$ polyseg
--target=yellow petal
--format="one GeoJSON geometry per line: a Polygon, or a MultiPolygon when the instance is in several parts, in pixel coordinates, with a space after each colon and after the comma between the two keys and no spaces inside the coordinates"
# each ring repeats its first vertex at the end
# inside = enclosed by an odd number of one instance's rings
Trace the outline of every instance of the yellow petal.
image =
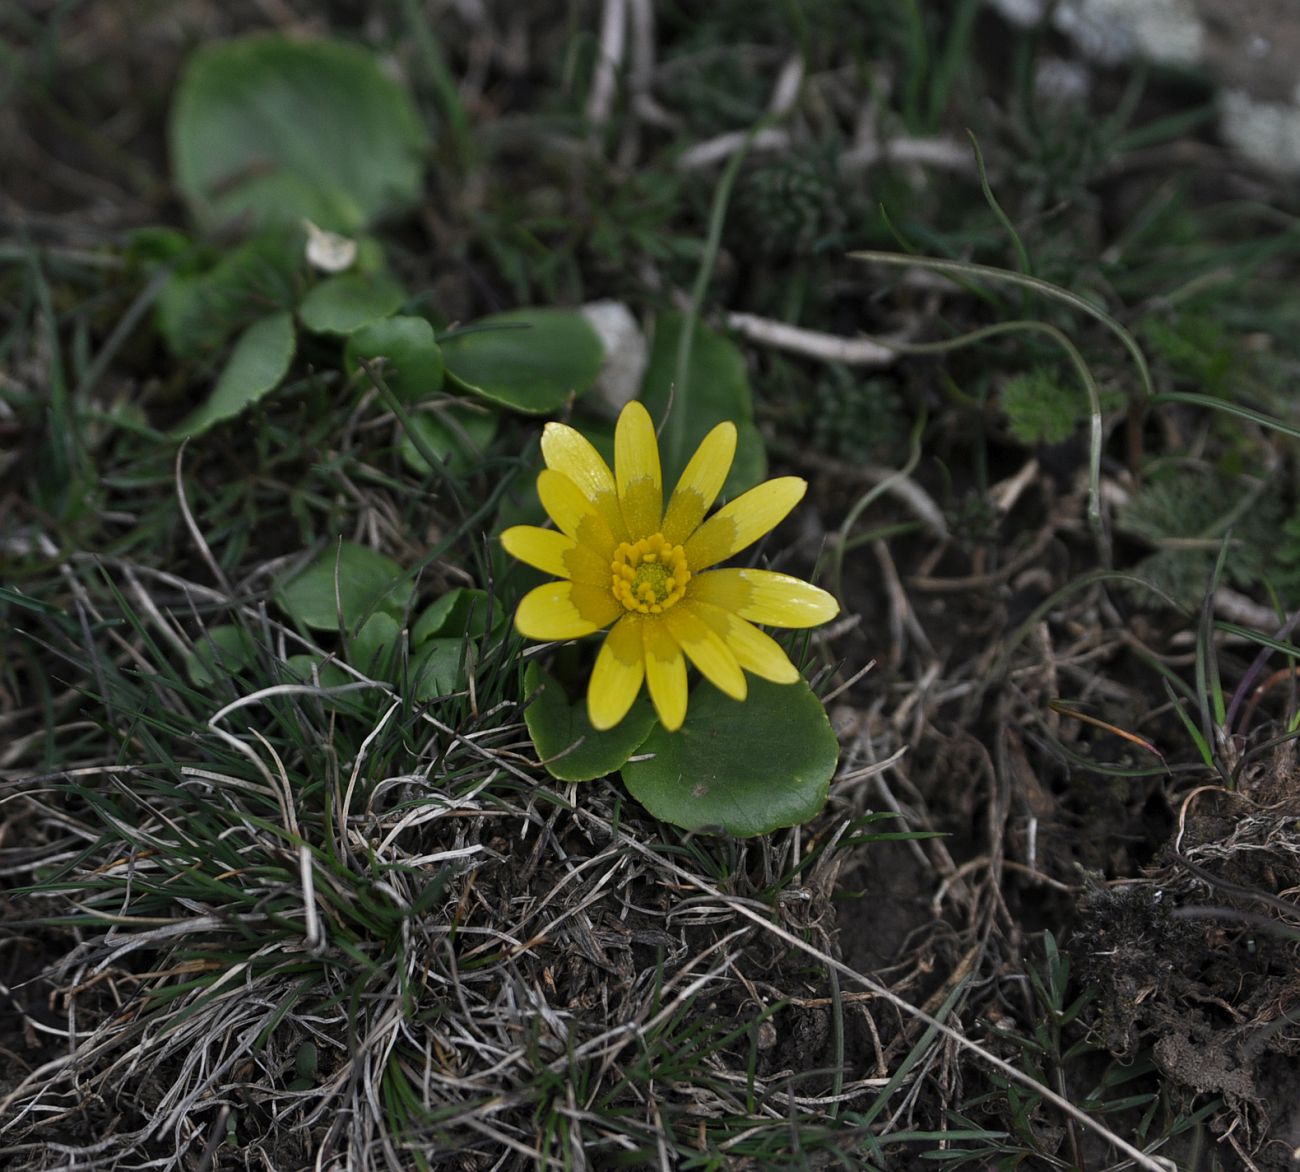
{"type": "Polygon", "coordinates": [[[594,552],[607,564],[612,560],[616,543],[608,525],[594,503],[565,474],[545,468],[538,476],[537,487],[539,498],[547,513],[563,533],[594,552]]]}
{"type": "Polygon", "coordinates": [[[719,424],[708,433],[685,468],[671,496],[661,531],[670,543],[679,545],[696,530],[721,490],[731,467],[737,443],[737,431],[734,423],[724,422],[719,424]]]}
{"type": "Polygon", "coordinates": [[[627,536],[618,502],[614,476],[600,454],[586,438],[574,429],[558,422],[548,422],[544,428],[541,441],[542,454],[547,467],[568,477],[591,502],[596,506],[618,541],[626,540],[627,536]]]}
{"type": "Polygon", "coordinates": [[[702,617],[695,613],[690,603],[683,601],[664,612],[663,620],[676,642],[709,682],[735,700],[745,700],[747,693],[746,680],[736,657],[722,638],[702,617]]]}
{"type": "Polygon", "coordinates": [[[691,600],[679,605],[688,605],[721,636],[742,668],[772,682],[783,684],[795,683],[801,675],[779,644],[767,634],[736,614],[710,604],[691,600]]]}
{"type": "Polygon", "coordinates": [[[653,423],[646,408],[635,399],[624,407],[616,424],[615,437],[615,472],[618,495],[624,521],[632,540],[648,536],[659,530],[662,514],[662,489],[659,450],[653,423]]]}
{"type": "Polygon", "coordinates": [[[566,578],[571,577],[564,555],[578,547],[573,539],[558,531],[527,525],[509,527],[500,534],[501,544],[509,554],[531,566],[557,577],[566,578]]]}
{"type": "Polygon", "coordinates": [[[568,572],[564,576],[574,581],[597,586],[608,592],[611,587],[610,562],[597,550],[585,544],[578,543],[564,555],[564,562],[568,572]]]}
{"type": "Polygon", "coordinates": [[[544,584],[528,592],[519,603],[515,618],[515,626],[525,637],[541,640],[555,640],[575,638],[592,633],[607,625],[625,611],[606,589],[579,583],[562,581],[544,584]]]}
{"type": "Polygon", "coordinates": [[[640,691],[645,674],[645,655],[639,619],[628,615],[616,623],[607,636],[598,655],[590,680],[587,697],[589,719],[595,729],[604,730],[612,728],[624,718],[640,691]]]}
{"type": "Polygon", "coordinates": [[[615,482],[609,467],[591,443],[580,433],[567,425],[552,421],[545,425],[541,440],[542,453],[547,467],[565,474],[589,497],[594,498],[602,493],[615,491],[615,482]]]}
{"type": "Polygon", "coordinates": [[[839,611],[839,605],[832,595],[800,579],[780,573],[758,569],[729,568],[712,571],[692,577],[686,593],[691,600],[713,604],[751,621],[780,627],[801,628],[814,626],[833,618],[839,611]]]}
{"type": "Polygon", "coordinates": [[[739,552],[775,527],[804,495],[807,483],[798,477],[784,477],[764,482],[731,501],[701,525],[685,543],[684,550],[689,568],[694,574],[739,552]]]}
{"type": "Polygon", "coordinates": [[[657,619],[642,622],[642,630],[647,684],[659,721],[667,731],[672,732],[681,727],[686,713],[688,696],[685,660],[679,647],[662,621],[657,619]]]}
{"type": "Polygon", "coordinates": [[[508,553],[526,563],[554,576],[608,589],[611,579],[609,562],[594,550],[579,544],[563,533],[535,526],[513,526],[502,532],[500,541],[508,553]]]}

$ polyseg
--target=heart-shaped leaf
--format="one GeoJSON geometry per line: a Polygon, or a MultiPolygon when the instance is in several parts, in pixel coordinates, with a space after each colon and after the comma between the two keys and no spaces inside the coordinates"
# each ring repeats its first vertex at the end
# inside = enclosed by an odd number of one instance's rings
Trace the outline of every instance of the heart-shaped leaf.
{"type": "Polygon", "coordinates": [[[208,361],[233,334],[262,318],[273,308],[291,309],[297,298],[296,277],[302,263],[301,229],[263,233],[227,251],[207,268],[196,259],[183,268],[173,272],[160,292],[155,309],[156,324],[174,355],[208,361]]]}
{"type": "Polygon", "coordinates": [[[458,587],[449,591],[427,607],[412,627],[411,640],[413,646],[417,646],[436,636],[477,639],[489,630],[489,615],[492,629],[496,631],[505,619],[499,608],[492,612],[488,594],[481,589],[458,587]]]}
{"type": "Polygon", "coordinates": [[[423,702],[463,690],[467,684],[467,673],[465,668],[471,649],[463,638],[439,638],[429,639],[412,654],[410,664],[410,696],[417,702],[423,702]]]}
{"type": "Polygon", "coordinates": [[[352,631],[378,609],[397,617],[402,616],[414,586],[395,561],[364,546],[346,541],[324,551],[313,563],[275,585],[277,601],[288,614],[307,627],[324,630],[337,630],[340,610],[346,630],[352,631]]]}
{"type": "MultiPolygon", "coordinates": [[[[471,468],[495,435],[497,427],[497,417],[494,412],[475,407],[449,404],[437,411],[412,415],[411,426],[418,434],[425,448],[456,474],[471,468]]],[[[412,435],[403,432],[400,449],[403,462],[416,474],[426,476],[431,470],[429,463],[412,435]]]]}
{"type": "Polygon", "coordinates": [[[292,315],[282,311],[255,322],[238,339],[209,399],[176,428],[173,434],[182,437],[200,434],[219,422],[234,417],[278,386],[290,368],[296,344],[292,315]]]}
{"type": "Polygon", "coordinates": [[[397,619],[385,611],[375,611],[362,625],[350,641],[348,663],[357,669],[375,678],[387,679],[394,660],[394,654],[400,639],[400,625],[397,619]]]}
{"type": "Polygon", "coordinates": [[[531,662],[525,671],[524,680],[525,696],[533,697],[525,711],[525,720],[534,746],[545,767],[557,779],[574,782],[591,780],[608,775],[622,767],[645,739],[655,721],[653,709],[645,697],[638,698],[625,718],[611,730],[596,731],[588,720],[585,697],[571,703],[560,683],[536,662],[531,662]]]}
{"type": "Polygon", "coordinates": [[[642,387],[641,399],[656,421],[664,420],[660,441],[665,487],[673,485],[704,436],[719,422],[734,421],[739,432],[735,459],[722,493],[729,498],[763,480],[767,469],[765,446],[753,420],[752,393],[742,352],[731,341],[698,324],[693,334],[685,381],[678,381],[677,361],[685,324],[681,314],[663,314],[656,323],[649,361],[642,387]]]}
{"type": "Polygon", "coordinates": [[[322,688],[335,688],[356,682],[354,676],[350,675],[337,664],[319,656],[310,654],[296,654],[285,659],[282,665],[286,675],[296,682],[312,683],[317,681],[322,688]]]}
{"type": "Polygon", "coordinates": [[[346,335],[394,314],[406,299],[405,291],[389,278],[376,274],[349,273],[320,280],[307,294],[299,307],[299,317],[305,327],[314,332],[346,335]]]}
{"type": "Polygon", "coordinates": [[[357,328],[348,338],[344,355],[344,369],[350,376],[360,370],[362,360],[385,359],[382,376],[385,382],[400,401],[415,403],[429,399],[441,389],[444,372],[442,355],[431,324],[423,318],[411,316],[391,316],[357,328]]]}
{"type": "Polygon", "coordinates": [[[525,309],[479,319],[470,330],[442,338],[442,348],[446,369],[465,389],[521,412],[539,414],[557,410],[571,394],[582,394],[592,386],[603,364],[604,350],[598,334],[581,314],[567,310],[525,309]]]}
{"type": "Polygon", "coordinates": [[[254,661],[256,648],[250,635],[242,628],[231,625],[220,625],[206,629],[185,656],[185,666],[191,680],[197,687],[207,687],[221,679],[228,679],[254,661]]]}
{"type": "Polygon", "coordinates": [[[371,687],[359,687],[357,678],[329,659],[310,654],[296,654],[285,659],[281,666],[285,682],[338,690],[321,693],[319,703],[327,710],[366,719],[374,716],[373,707],[384,695],[379,689],[371,687]]]}
{"type": "Polygon", "coordinates": [[[339,42],[290,40],[276,36],[257,36],[211,45],[192,56],[181,80],[168,128],[175,181],[201,225],[211,228],[245,214],[257,225],[299,223],[305,218],[326,229],[352,235],[386,213],[414,204],[420,196],[428,139],[408,93],[382,71],[374,57],[361,47],[339,42]]]}
{"type": "Polygon", "coordinates": [[[792,684],[777,684],[750,676],[746,701],[735,701],[703,682],[691,694],[685,723],[673,734],[656,725],[637,753],[651,756],[624,764],[621,775],[628,789],[655,817],[690,830],[720,832],[745,838],[807,821],[823,808],[838,758],[838,743],[821,702],[802,680],[792,684]]]}

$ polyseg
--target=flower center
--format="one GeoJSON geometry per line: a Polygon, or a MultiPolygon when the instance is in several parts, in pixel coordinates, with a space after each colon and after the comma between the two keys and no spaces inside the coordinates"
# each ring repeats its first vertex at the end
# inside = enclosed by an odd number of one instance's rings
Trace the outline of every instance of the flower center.
{"type": "Polygon", "coordinates": [[[647,614],[659,614],[682,598],[690,575],[682,548],[668,543],[660,533],[632,543],[624,542],[617,547],[611,566],[613,595],[627,610],[647,614]]]}

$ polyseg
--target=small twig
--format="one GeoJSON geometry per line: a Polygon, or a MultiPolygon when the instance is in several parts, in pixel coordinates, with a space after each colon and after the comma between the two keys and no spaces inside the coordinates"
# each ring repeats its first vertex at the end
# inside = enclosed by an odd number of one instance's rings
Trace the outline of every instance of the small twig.
{"type": "Polygon", "coordinates": [[[657,102],[653,94],[655,67],[655,13],[654,0],[628,0],[631,18],[631,60],[627,82],[630,94],[630,105],[633,112],[641,121],[666,129],[676,129],[680,123],[679,119],[657,102]]]}
{"type": "Polygon", "coordinates": [[[798,98],[805,74],[805,63],[802,55],[796,54],[787,59],[777,80],[768,108],[768,113],[779,118],[792,110],[798,98]]]}
{"type": "Polygon", "coordinates": [[[748,131],[737,131],[727,132],[697,144],[683,153],[677,160],[677,169],[684,171],[696,170],[714,166],[729,158],[748,144],[750,151],[784,151],[788,149],[791,141],[789,132],[783,129],[770,127],[752,133],[748,131]]]}
{"type": "Polygon", "coordinates": [[[727,326],[749,340],[820,360],[860,366],[889,366],[899,355],[887,345],[871,339],[847,338],[793,326],[774,320],[743,312],[731,312],[726,315],[727,326]]]}
{"type": "Polygon", "coordinates": [[[873,552],[881,569],[885,589],[890,602],[891,622],[891,639],[890,662],[896,668],[901,665],[904,652],[904,632],[910,633],[918,648],[928,660],[933,661],[939,658],[918,619],[905,590],[891,554],[889,544],[881,539],[871,542],[873,552]]]}
{"type": "Polygon", "coordinates": [[[175,463],[175,484],[177,497],[185,524],[203,559],[212,573],[214,578],[225,593],[230,594],[232,587],[210,549],[191,512],[184,489],[183,472],[183,458],[188,441],[187,437],[180,445],[177,451],[175,463]]]}
{"type": "Polygon", "coordinates": [[[974,171],[974,164],[968,144],[947,138],[920,139],[910,138],[898,138],[883,142],[874,140],[854,146],[840,155],[838,163],[841,172],[846,173],[867,169],[880,162],[899,164],[913,163],[966,172],[974,171]]]}
{"type": "Polygon", "coordinates": [[[599,45],[585,113],[594,135],[609,121],[616,89],[617,75],[623,63],[627,41],[628,0],[604,0],[599,45]]]}

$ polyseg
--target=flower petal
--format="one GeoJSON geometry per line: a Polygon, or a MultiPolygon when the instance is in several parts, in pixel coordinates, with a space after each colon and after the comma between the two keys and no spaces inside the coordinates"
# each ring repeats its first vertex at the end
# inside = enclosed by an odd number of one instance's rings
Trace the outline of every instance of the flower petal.
{"type": "Polygon", "coordinates": [[[659,449],[653,423],[644,405],[634,399],[624,407],[616,424],[615,437],[615,472],[618,495],[624,521],[632,540],[648,536],[658,531],[662,517],[662,488],[659,449]]]}
{"type": "Polygon", "coordinates": [[[745,700],[747,693],[747,682],[736,657],[717,631],[695,612],[690,603],[684,601],[665,611],[663,619],[674,639],[707,680],[719,690],[736,700],[745,700]]]}
{"type": "Polygon", "coordinates": [[[617,541],[627,540],[627,536],[618,502],[614,476],[600,454],[588,440],[573,428],[557,422],[548,422],[543,429],[541,449],[547,467],[568,477],[597,508],[608,524],[617,541]]]}
{"type": "Polygon", "coordinates": [[[684,470],[671,496],[661,530],[665,538],[672,544],[679,545],[696,530],[719,493],[731,468],[737,443],[737,429],[732,422],[723,422],[714,427],[704,438],[684,470]]]}
{"type": "Polygon", "coordinates": [[[612,560],[616,543],[608,525],[596,506],[567,475],[545,468],[539,474],[537,482],[538,495],[545,510],[561,531],[581,545],[595,552],[606,564],[612,560]]]}
{"type": "Polygon", "coordinates": [[[685,543],[684,550],[689,568],[694,574],[739,552],[775,527],[801,499],[806,489],[806,482],[799,477],[783,477],[764,482],[731,501],[701,525],[685,543]]]}
{"type": "Polygon", "coordinates": [[[661,724],[669,732],[676,731],[684,721],[688,697],[686,666],[681,650],[661,619],[642,622],[642,630],[647,682],[652,701],[661,724]]]}
{"type": "Polygon", "coordinates": [[[587,695],[588,718],[595,729],[604,730],[612,728],[624,718],[640,691],[645,674],[645,656],[640,619],[627,615],[615,624],[604,641],[592,672],[587,695]]]}
{"type": "Polygon", "coordinates": [[[687,596],[693,601],[713,604],[751,621],[780,627],[801,628],[814,626],[833,618],[839,611],[839,604],[831,594],[798,578],[766,570],[742,568],[725,568],[694,576],[688,585],[687,596]]]}
{"type": "Polygon", "coordinates": [[[567,578],[571,576],[564,559],[565,554],[578,547],[573,539],[558,531],[529,525],[520,525],[508,528],[501,533],[500,538],[503,547],[510,555],[527,564],[556,577],[567,578]]]}
{"type": "Polygon", "coordinates": [[[611,579],[609,562],[594,550],[557,531],[536,526],[521,525],[511,527],[502,532],[500,539],[505,550],[515,558],[554,576],[605,588],[609,587],[611,579]]]}
{"type": "Polygon", "coordinates": [[[737,615],[712,604],[692,600],[687,604],[722,637],[742,668],[772,682],[783,684],[795,683],[801,675],[779,644],[767,634],[737,615]]]}
{"type": "Polygon", "coordinates": [[[624,609],[613,597],[609,590],[580,583],[561,581],[544,584],[530,591],[520,601],[515,618],[516,627],[525,637],[541,640],[557,640],[581,637],[599,630],[624,613],[624,609]]]}

